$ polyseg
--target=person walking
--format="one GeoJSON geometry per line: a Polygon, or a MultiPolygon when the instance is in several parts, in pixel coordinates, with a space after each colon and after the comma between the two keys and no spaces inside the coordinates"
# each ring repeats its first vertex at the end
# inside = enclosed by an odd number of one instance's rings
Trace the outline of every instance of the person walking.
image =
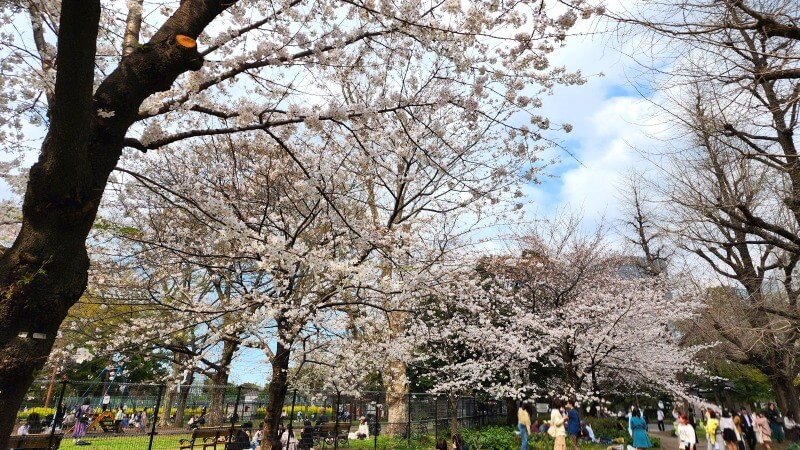
{"type": "Polygon", "coordinates": [[[738,414],[732,413],[732,418],[738,437],[737,446],[738,450],[746,450],[745,442],[745,438],[744,431],[741,425],[742,421],[740,416],[738,414]]]}
{"type": "Polygon", "coordinates": [[[656,413],[656,414],[658,429],[661,433],[665,431],[665,427],[664,423],[665,415],[663,409],[659,408],[656,413]]]}
{"type": "Polygon", "coordinates": [[[679,439],[681,450],[697,450],[697,438],[695,430],[689,423],[688,416],[685,414],[680,414],[678,418],[678,424],[676,434],[679,439]]]}
{"type": "Polygon", "coordinates": [[[89,445],[83,438],[87,431],[92,412],[89,399],[85,398],[81,406],[78,407],[75,412],[76,421],[72,433],[75,445],[89,445]]]}
{"type": "Polygon", "coordinates": [[[629,422],[633,439],[632,446],[637,449],[644,449],[652,447],[652,445],[647,434],[647,424],[643,418],[641,412],[638,408],[634,408],[631,414],[631,418],[629,422]]]}
{"type": "Polygon", "coordinates": [[[723,410],[722,416],[720,420],[720,428],[722,431],[722,437],[725,444],[726,450],[738,450],[739,433],[737,431],[732,416],[728,410],[723,410]]]}
{"type": "Polygon", "coordinates": [[[521,450],[528,450],[528,441],[531,431],[530,429],[531,425],[532,408],[528,402],[523,402],[518,409],[518,428],[521,435],[521,450]]]}
{"type": "Polygon", "coordinates": [[[760,411],[755,421],[755,427],[758,439],[765,447],[767,450],[771,450],[771,440],[772,430],[768,419],[763,411],[760,411]]]}
{"type": "Polygon", "coordinates": [[[716,412],[709,407],[706,412],[706,422],[705,426],[707,442],[708,443],[707,448],[709,450],[718,450],[717,445],[717,438],[716,434],[719,427],[719,422],[717,418],[716,412]]]}
{"type": "Polygon", "coordinates": [[[782,417],[780,413],[777,409],[775,403],[769,403],[767,410],[765,413],[767,419],[768,419],[771,430],[771,436],[776,442],[780,443],[784,442],[783,422],[782,417]]]}
{"type": "Polygon", "coordinates": [[[581,430],[580,419],[578,411],[575,405],[576,401],[573,399],[568,400],[566,408],[567,412],[567,422],[566,429],[570,444],[571,444],[572,450],[579,450],[577,443],[581,430]]]}
{"type": "Polygon", "coordinates": [[[139,420],[140,432],[145,434],[148,421],[148,417],[147,415],[146,408],[143,408],[139,416],[139,420]]]}
{"type": "Polygon", "coordinates": [[[548,430],[548,434],[554,438],[554,450],[566,450],[566,445],[565,441],[566,433],[564,425],[565,421],[561,413],[562,402],[559,398],[552,401],[551,414],[551,418],[548,430]]]}
{"type": "Polygon", "coordinates": [[[742,431],[743,437],[743,441],[745,441],[749,450],[756,450],[757,439],[755,430],[754,425],[754,420],[745,407],[741,408],[739,416],[740,420],[740,426],[742,431]]]}
{"type": "Polygon", "coordinates": [[[114,420],[114,424],[115,432],[118,433],[123,433],[123,425],[122,425],[124,418],[125,415],[122,406],[119,406],[116,412],[114,420]]]}

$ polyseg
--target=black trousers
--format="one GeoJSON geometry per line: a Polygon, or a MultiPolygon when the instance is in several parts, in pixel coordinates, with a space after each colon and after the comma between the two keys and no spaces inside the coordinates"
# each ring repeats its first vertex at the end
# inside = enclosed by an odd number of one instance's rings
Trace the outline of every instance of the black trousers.
{"type": "Polygon", "coordinates": [[[663,420],[658,420],[660,421],[657,421],[659,431],[665,431],[665,427],[664,422],[663,420]]]}
{"type": "Polygon", "coordinates": [[[748,449],[751,450],[756,450],[757,440],[757,438],[755,432],[751,427],[750,429],[748,429],[744,430],[744,437],[747,442],[748,449]]]}

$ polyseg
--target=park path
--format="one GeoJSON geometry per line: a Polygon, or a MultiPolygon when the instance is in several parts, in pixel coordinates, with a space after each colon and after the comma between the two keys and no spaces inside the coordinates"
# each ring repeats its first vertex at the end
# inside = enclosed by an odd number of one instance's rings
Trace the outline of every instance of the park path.
{"type": "Polygon", "coordinates": [[[672,435],[672,424],[665,424],[665,432],[660,432],[655,424],[650,424],[649,427],[648,432],[651,436],[658,437],[661,441],[661,448],[665,450],[679,450],[679,442],[678,438],[672,435]]]}

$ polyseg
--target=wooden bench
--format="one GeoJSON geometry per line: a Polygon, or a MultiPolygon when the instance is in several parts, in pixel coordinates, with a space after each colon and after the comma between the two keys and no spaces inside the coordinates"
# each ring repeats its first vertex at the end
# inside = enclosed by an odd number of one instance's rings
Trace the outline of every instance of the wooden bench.
{"type": "Polygon", "coordinates": [[[237,426],[232,429],[229,425],[226,427],[203,427],[194,429],[190,439],[179,439],[180,449],[193,449],[196,447],[204,450],[210,447],[216,449],[218,445],[225,449],[229,439],[236,436],[241,427],[237,426]]]}
{"type": "Polygon", "coordinates": [[[318,441],[322,444],[330,444],[338,441],[340,445],[349,445],[349,435],[350,423],[339,422],[337,427],[337,422],[330,422],[319,425],[316,431],[318,441]]]}
{"type": "Polygon", "coordinates": [[[48,449],[55,450],[59,448],[64,435],[63,433],[57,433],[52,436],[52,447],[51,444],[51,437],[49,433],[44,434],[28,435],[19,436],[15,435],[10,437],[8,443],[8,448],[16,450],[31,449],[48,449]]]}

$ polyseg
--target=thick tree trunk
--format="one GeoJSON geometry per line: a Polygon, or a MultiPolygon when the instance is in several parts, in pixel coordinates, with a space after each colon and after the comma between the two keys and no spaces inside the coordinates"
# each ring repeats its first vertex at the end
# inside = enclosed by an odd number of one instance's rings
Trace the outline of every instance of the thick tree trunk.
{"type": "Polygon", "coordinates": [[[776,400],[779,408],[784,415],[792,413],[795,418],[800,417],[800,392],[798,392],[798,388],[794,386],[792,377],[788,376],[779,377],[772,379],[773,390],[776,395],[776,400]]]}
{"type": "Polygon", "coordinates": [[[386,385],[387,419],[387,435],[392,436],[402,436],[406,433],[408,414],[408,404],[409,384],[406,365],[400,361],[394,361],[389,364],[388,370],[384,374],[384,381],[386,385]]]}
{"type": "Polygon", "coordinates": [[[517,421],[517,403],[515,399],[510,397],[505,397],[506,415],[506,425],[512,426],[516,426],[518,422],[517,421]]]}
{"type": "Polygon", "coordinates": [[[193,380],[194,373],[189,371],[189,375],[187,378],[186,384],[180,386],[180,391],[178,396],[178,400],[176,408],[175,425],[179,427],[183,426],[186,404],[193,380]]]}
{"type": "Polygon", "coordinates": [[[18,408],[33,380],[34,374],[46,361],[61,323],[72,305],[79,299],[87,284],[88,258],[84,243],[92,224],[99,194],[92,195],[69,180],[51,179],[72,172],[79,177],[88,171],[81,160],[69,161],[69,155],[81,152],[91,140],[88,124],[92,122],[92,85],[100,9],[99,0],[64,0],[62,6],[57,59],[58,70],[55,90],[56,102],[51,107],[51,127],[45,139],[39,160],[30,171],[29,182],[23,205],[23,220],[21,229],[12,247],[0,256],[0,406],[0,449],[7,448],[7,438],[11,434],[18,408]],[[85,209],[93,212],[80,214],[85,209]]]}
{"type": "Polygon", "coordinates": [[[206,418],[208,426],[220,426],[224,424],[225,413],[224,408],[227,386],[228,375],[227,371],[216,372],[213,377],[211,377],[212,384],[210,400],[206,418]]]}
{"type": "Polygon", "coordinates": [[[234,355],[238,347],[238,343],[226,338],[223,342],[223,348],[221,358],[216,368],[216,372],[212,375],[211,380],[213,384],[207,418],[208,425],[213,426],[220,426],[224,424],[225,416],[225,400],[230,370],[230,366],[234,355]]]}
{"type": "Polygon", "coordinates": [[[457,434],[459,429],[458,410],[458,396],[454,393],[450,393],[448,396],[448,400],[450,423],[450,428],[451,438],[457,434]]]}
{"type": "MultiPolygon", "coordinates": [[[[263,437],[262,441],[261,450],[271,450],[271,445],[270,438],[274,437],[278,437],[278,426],[280,422],[282,409],[285,401],[288,387],[288,374],[291,352],[291,345],[287,337],[289,333],[285,329],[288,325],[281,316],[277,320],[278,335],[282,337],[276,342],[276,349],[272,363],[272,374],[269,386],[269,394],[264,425],[262,432],[263,437]]],[[[295,436],[299,436],[299,431],[295,431],[295,436]]],[[[294,420],[290,416],[289,420],[294,420]]]]}
{"type": "Polygon", "coordinates": [[[144,50],[129,54],[94,92],[96,44],[100,17],[100,0],[62,0],[57,47],[57,70],[53,100],[49,107],[50,124],[38,161],[31,169],[22,209],[22,225],[13,245],[0,256],[0,416],[0,449],[6,449],[18,408],[36,372],[46,361],[61,323],[72,305],[79,299],[86,287],[89,263],[85,243],[94,220],[109,176],[121,154],[127,130],[138,118],[138,110],[144,99],[156,92],[168,89],[181,73],[202,68],[202,59],[195,46],[187,47],[177,43],[175,35],[182,34],[195,39],[216,16],[233,4],[236,0],[192,0],[184,2],[154,35],[144,50]]]}
{"type": "Polygon", "coordinates": [[[166,427],[170,425],[170,418],[175,398],[177,385],[173,384],[167,384],[167,391],[162,408],[161,408],[163,412],[160,414],[159,421],[158,425],[162,427],[166,427]]]}

